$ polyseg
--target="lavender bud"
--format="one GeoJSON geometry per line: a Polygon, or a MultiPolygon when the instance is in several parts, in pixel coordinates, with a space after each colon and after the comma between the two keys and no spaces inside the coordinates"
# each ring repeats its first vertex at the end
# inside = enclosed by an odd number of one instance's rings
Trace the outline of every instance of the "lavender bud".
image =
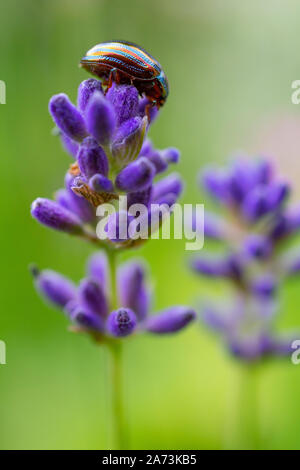
{"type": "Polygon", "coordinates": [[[102,332],[104,329],[104,322],[102,318],[98,315],[97,315],[92,312],[85,310],[85,308],[80,305],[76,306],[78,307],[73,307],[71,314],[71,319],[81,328],[85,330],[98,331],[102,332]]]}
{"type": "Polygon", "coordinates": [[[181,179],[179,175],[175,173],[173,173],[162,179],[158,182],[153,185],[152,196],[152,200],[156,203],[162,199],[166,195],[171,193],[178,197],[181,193],[183,189],[183,184],[181,179]]]}
{"type": "Polygon", "coordinates": [[[135,313],[139,321],[144,319],[148,312],[150,300],[149,292],[145,284],[145,272],[144,267],[140,264],[132,262],[124,265],[119,269],[118,278],[119,295],[121,304],[133,310],[135,313]]]}
{"type": "Polygon", "coordinates": [[[117,122],[118,127],[125,121],[137,115],[138,111],[138,93],[137,89],[133,86],[121,85],[116,85],[114,82],[108,91],[106,96],[109,102],[113,105],[116,114],[117,122]]]}
{"type": "Polygon", "coordinates": [[[132,334],[135,329],[137,324],[137,320],[135,314],[131,309],[127,308],[121,308],[113,312],[108,316],[106,327],[109,334],[116,337],[124,337],[132,334]]]}
{"type": "Polygon", "coordinates": [[[60,93],[62,94],[55,95],[50,99],[49,108],[50,113],[59,129],[70,138],[77,141],[81,141],[87,134],[83,118],[80,113],[77,109],[70,101],[66,94],[60,93]]]}
{"type": "Polygon", "coordinates": [[[216,198],[221,202],[227,204],[231,202],[231,198],[229,192],[229,175],[226,171],[211,169],[206,169],[201,179],[204,187],[212,196],[216,198]]]}
{"type": "Polygon", "coordinates": [[[113,107],[105,97],[101,93],[96,91],[90,99],[86,109],[86,118],[87,128],[89,132],[97,141],[99,145],[106,146],[108,145],[115,129],[116,123],[116,119],[113,107]]]}
{"type": "Polygon", "coordinates": [[[257,162],[256,161],[255,171],[255,175],[256,183],[259,184],[267,184],[271,181],[273,170],[272,172],[272,167],[270,163],[266,160],[261,160],[257,162]]]}
{"type": "Polygon", "coordinates": [[[104,291],[98,283],[98,282],[92,279],[84,279],[80,284],[78,293],[79,297],[79,303],[88,311],[96,315],[98,315],[104,318],[108,315],[108,309],[107,300],[104,291]]]}
{"type": "Polygon", "coordinates": [[[77,101],[77,105],[79,109],[83,114],[85,110],[89,101],[89,100],[93,94],[97,91],[101,93],[103,92],[102,87],[101,81],[91,78],[84,81],[79,85],[77,101]]]}
{"type": "Polygon", "coordinates": [[[227,277],[235,279],[240,279],[242,276],[242,267],[238,257],[232,255],[227,257],[207,256],[199,256],[194,258],[191,263],[191,267],[197,272],[207,276],[214,277],[227,277]]]}
{"type": "MultiPolygon", "coordinates": [[[[208,212],[209,211],[205,211],[204,224],[204,236],[211,239],[220,240],[224,239],[226,235],[226,230],[224,222],[218,217],[213,214],[208,212]]],[[[192,225],[192,229],[196,231],[196,224],[197,222],[196,215],[194,212],[193,216],[192,225]]]]}
{"type": "Polygon", "coordinates": [[[122,211],[112,213],[108,219],[107,224],[105,228],[108,237],[111,242],[118,243],[123,242],[129,239],[128,228],[130,223],[134,218],[128,214],[128,212],[122,210],[122,211]]]}
{"type": "Polygon", "coordinates": [[[114,186],[111,180],[101,174],[95,174],[89,181],[89,185],[94,191],[102,193],[102,192],[106,193],[110,193],[114,191],[114,186]]]}
{"type": "Polygon", "coordinates": [[[133,161],[138,157],[144,138],[146,131],[147,118],[142,119],[138,117],[134,117],[122,123],[115,135],[114,140],[112,146],[112,154],[114,159],[114,163],[116,167],[122,168],[129,163],[133,161]]]}
{"type": "Polygon", "coordinates": [[[64,201],[62,201],[61,192],[58,192],[59,196],[58,202],[73,212],[79,217],[81,221],[87,223],[95,221],[95,210],[93,206],[84,198],[74,193],[72,188],[76,187],[78,181],[78,177],[74,177],[69,173],[67,173],[65,179],[65,183],[67,194],[68,195],[64,197],[64,201]]]}
{"type": "Polygon", "coordinates": [[[287,196],[289,191],[288,185],[279,183],[275,184],[266,186],[260,186],[256,188],[248,194],[244,201],[243,206],[243,213],[246,218],[250,221],[254,222],[271,212],[277,210],[283,202],[287,196]]]}
{"type": "Polygon", "coordinates": [[[179,161],[180,157],[180,153],[178,149],[171,147],[166,149],[165,149],[160,152],[161,156],[163,159],[167,164],[172,163],[177,164],[179,161]]]}
{"type": "Polygon", "coordinates": [[[48,199],[42,198],[37,198],[32,204],[31,208],[31,212],[32,216],[42,224],[54,229],[66,232],[73,234],[80,234],[82,231],[79,218],[56,202],[48,199]]]}
{"type": "Polygon", "coordinates": [[[261,235],[252,234],[245,240],[244,247],[245,254],[251,258],[264,259],[270,256],[272,252],[272,244],[270,240],[266,237],[261,235]]]}
{"type": "Polygon", "coordinates": [[[108,288],[108,276],[109,272],[108,265],[108,261],[106,256],[103,252],[99,252],[94,254],[89,258],[88,262],[87,271],[92,279],[96,280],[105,292],[108,288]]]}
{"type": "Polygon", "coordinates": [[[258,297],[263,299],[267,299],[271,297],[273,297],[276,292],[277,284],[273,276],[271,275],[265,275],[258,278],[253,281],[252,282],[251,288],[254,295],[258,297]]]}
{"type": "Polygon", "coordinates": [[[129,208],[134,204],[142,204],[148,207],[150,203],[152,191],[152,186],[149,186],[148,188],[142,191],[128,193],[127,197],[127,201],[128,207],[129,208]]]}
{"type": "Polygon", "coordinates": [[[61,140],[64,148],[73,158],[77,158],[76,157],[78,150],[78,143],[73,140],[65,134],[61,132],[60,135],[61,140]]]}
{"type": "Polygon", "coordinates": [[[151,317],[147,320],[146,327],[147,330],[153,333],[163,334],[166,333],[173,333],[178,331],[182,329],[190,323],[196,316],[195,312],[191,309],[187,307],[181,306],[176,306],[156,315],[151,317]]]}
{"type": "Polygon", "coordinates": [[[226,321],[226,318],[223,312],[218,311],[218,310],[210,305],[207,305],[203,308],[202,313],[202,320],[204,323],[215,331],[226,332],[228,324],[228,321],[226,321]]]}
{"type": "Polygon", "coordinates": [[[68,279],[60,274],[54,271],[49,270],[39,271],[36,267],[32,267],[31,271],[34,277],[34,281],[37,289],[42,295],[44,297],[52,303],[59,307],[64,308],[69,301],[73,300],[76,296],[76,288],[74,284],[68,279]]]}
{"type": "Polygon", "coordinates": [[[96,174],[101,174],[107,177],[108,171],[108,161],[106,155],[104,151],[92,137],[86,137],[80,146],[77,157],[78,163],[81,173],[87,180],[96,174]]]}
{"type": "Polygon", "coordinates": [[[144,190],[151,185],[153,179],[155,174],[155,170],[153,165],[144,157],[140,157],[135,161],[131,163],[127,166],[117,175],[115,183],[117,188],[122,191],[132,192],[144,190]]]}
{"type": "Polygon", "coordinates": [[[159,151],[155,150],[147,156],[147,160],[152,163],[155,169],[156,173],[157,174],[158,174],[165,171],[168,167],[168,163],[163,159],[159,151]]]}

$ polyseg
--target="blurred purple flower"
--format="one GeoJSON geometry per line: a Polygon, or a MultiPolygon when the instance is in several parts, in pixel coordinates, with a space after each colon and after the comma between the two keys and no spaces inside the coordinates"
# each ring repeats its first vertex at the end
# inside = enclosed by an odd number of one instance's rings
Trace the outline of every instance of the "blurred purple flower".
{"type": "Polygon", "coordinates": [[[212,329],[221,334],[230,351],[237,357],[251,361],[264,357],[290,354],[292,340],[299,337],[300,332],[289,337],[274,333],[274,319],[278,306],[277,293],[284,278],[300,273],[300,246],[291,252],[279,250],[280,244],[300,230],[300,212],[299,207],[291,209],[286,207],[290,191],[289,185],[277,179],[272,164],[266,160],[249,160],[239,159],[226,169],[210,169],[205,171],[201,179],[205,188],[219,203],[226,206],[225,217],[211,213],[205,214],[204,232],[206,237],[217,240],[224,245],[223,254],[212,256],[206,253],[194,257],[191,261],[191,266],[194,271],[207,277],[227,279],[232,283],[235,293],[230,306],[219,308],[210,304],[205,305],[202,310],[202,319],[212,329]]]}

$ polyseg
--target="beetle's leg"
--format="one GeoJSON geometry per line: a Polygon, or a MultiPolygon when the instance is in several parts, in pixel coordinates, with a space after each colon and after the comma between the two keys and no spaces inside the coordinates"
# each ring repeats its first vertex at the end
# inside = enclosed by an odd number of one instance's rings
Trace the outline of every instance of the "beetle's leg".
{"type": "Polygon", "coordinates": [[[116,68],[114,68],[110,71],[108,79],[108,81],[107,89],[109,89],[112,85],[114,81],[116,84],[120,84],[120,77],[121,79],[119,72],[116,68]]]}
{"type": "Polygon", "coordinates": [[[151,108],[153,108],[156,104],[157,106],[156,100],[151,100],[145,107],[145,115],[147,116],[148,120],[149,124],[150,123],[151,117],[150,112],[151,108]]]}

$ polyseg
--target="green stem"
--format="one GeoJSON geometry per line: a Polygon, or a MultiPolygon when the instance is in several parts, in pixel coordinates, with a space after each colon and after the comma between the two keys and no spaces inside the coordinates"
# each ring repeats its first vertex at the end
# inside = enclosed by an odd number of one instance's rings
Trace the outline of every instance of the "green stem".
{"type": "Polygon", "coordinates": [[[230,392],[226,431],[225,438],[225,448],[230,449],[235,449],[252,450],[260,448],[259,395],[259,373],[258,366],[254,364],[248,365],[242,364],[236,369],[237,375],[231,381],[234,387],[230,392]]]}
{"type": "MultiPolygon", "coordinates": [[[[121,341],[116,339],[117,340],[112,340],[107,343],[109,352],[109,361],[111,392],[112,421],[113,443],[112,449],[117,450],[126,449],[126,427],[123,403],[123,391],[122,368],[122,345],[121,341]]],[[[112,311],[118,308],[117,287],[117,268],[116,257],[117,253],[113,250],[109,250],[107,253],[109,262],[110,274],[110,278],[111,302],[110,307],[112,311]]]]}
{"type": "Polygon", "coordinates": [[[117,341],[109,344],[110,360],[110,370],[111,392],[112,418],[113,443],[112,450],[122,450],[126,449],[126,426],[123,402],[122,369],[122,343],[117,341]]]}
{"type": "Polygon", "coordinates": [[[107,253],[109,262],[110,274],[110,279],[111,301],[111,310],[115,310],[118,306],[117,289],[117,263],[116,256],[117,258],[117,253],[116,251],[111,249],[107,253]]]}

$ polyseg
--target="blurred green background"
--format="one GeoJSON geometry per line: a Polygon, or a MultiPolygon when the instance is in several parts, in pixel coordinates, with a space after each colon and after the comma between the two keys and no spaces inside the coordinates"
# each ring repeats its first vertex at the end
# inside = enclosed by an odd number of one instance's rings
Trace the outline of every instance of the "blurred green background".
{"type": "MultiPolygon", "coordinates": [[[[150,0],[51,0],[11,0],[0,3],[0,78],[7,84],[7,105],[0,105],[1,201],[1,293],[0,338],[7,343],[7,365],[0,365],[0,449],[99,449],[107,447],[108,392],[107,359],[105,351],[94,346],[89,339],[66,331],[67,321],[61,314],[43,304],[33,288],[27,265],[34,260],[41,268],[50,267],[79,280],[83,274],[85,259],[92,250],[86,243],[43,228],[30,218],[29,210],[31,201],[38,196],[50,197],[62,183],[63,175],[70,161],[51,131],[53,124],[47,110],[50,95],[64,91],[74,100],[78,84],[88,75],[77,67],[80,57],[94,44],[113,38],[127,39],[143,46],[161,61],[169,79],[171,92],[167,103],[150,133],[157,147],[178,146],[183,154],[178,169],[185,179],[186,186],[183,202],[208,202],[197,189],[195,175],[208,162],[224,161],[234,151],[275,152],[278,143],[280,168],[290,172],[296,184],[300,173],[300,121],[300,108],[291,104],[291,82],[300,78],[299,40],[300,4],[295,0],[275,0],[244,2],[237,0],[150,0]]],[[[198,323],[176,336],[165,338],[142,336],[126,341],[125,354],[126,406],[129,422],[132,449],[198,449],[222,448],[226,427],[227,405],[237,380],[236,365],[217,340],[198,323]]],[[[267,364],[261,374],[259,400],[263,448],[300,448],[300,369],[287,360],[267,364]]],[[[134,254],[145,257],[149,261],[155,290],[154,310],[178,303],[197,305],[201,297],[208,294],[222,296],[227,288],[220,283],[203,281],[188,272],[187,261],[189,256],[182,241],[153,240],[134,254]]],[[[300,324],[300,284],[296,281],[283,288],[280,327],[287,328],[300,324]]]]}

